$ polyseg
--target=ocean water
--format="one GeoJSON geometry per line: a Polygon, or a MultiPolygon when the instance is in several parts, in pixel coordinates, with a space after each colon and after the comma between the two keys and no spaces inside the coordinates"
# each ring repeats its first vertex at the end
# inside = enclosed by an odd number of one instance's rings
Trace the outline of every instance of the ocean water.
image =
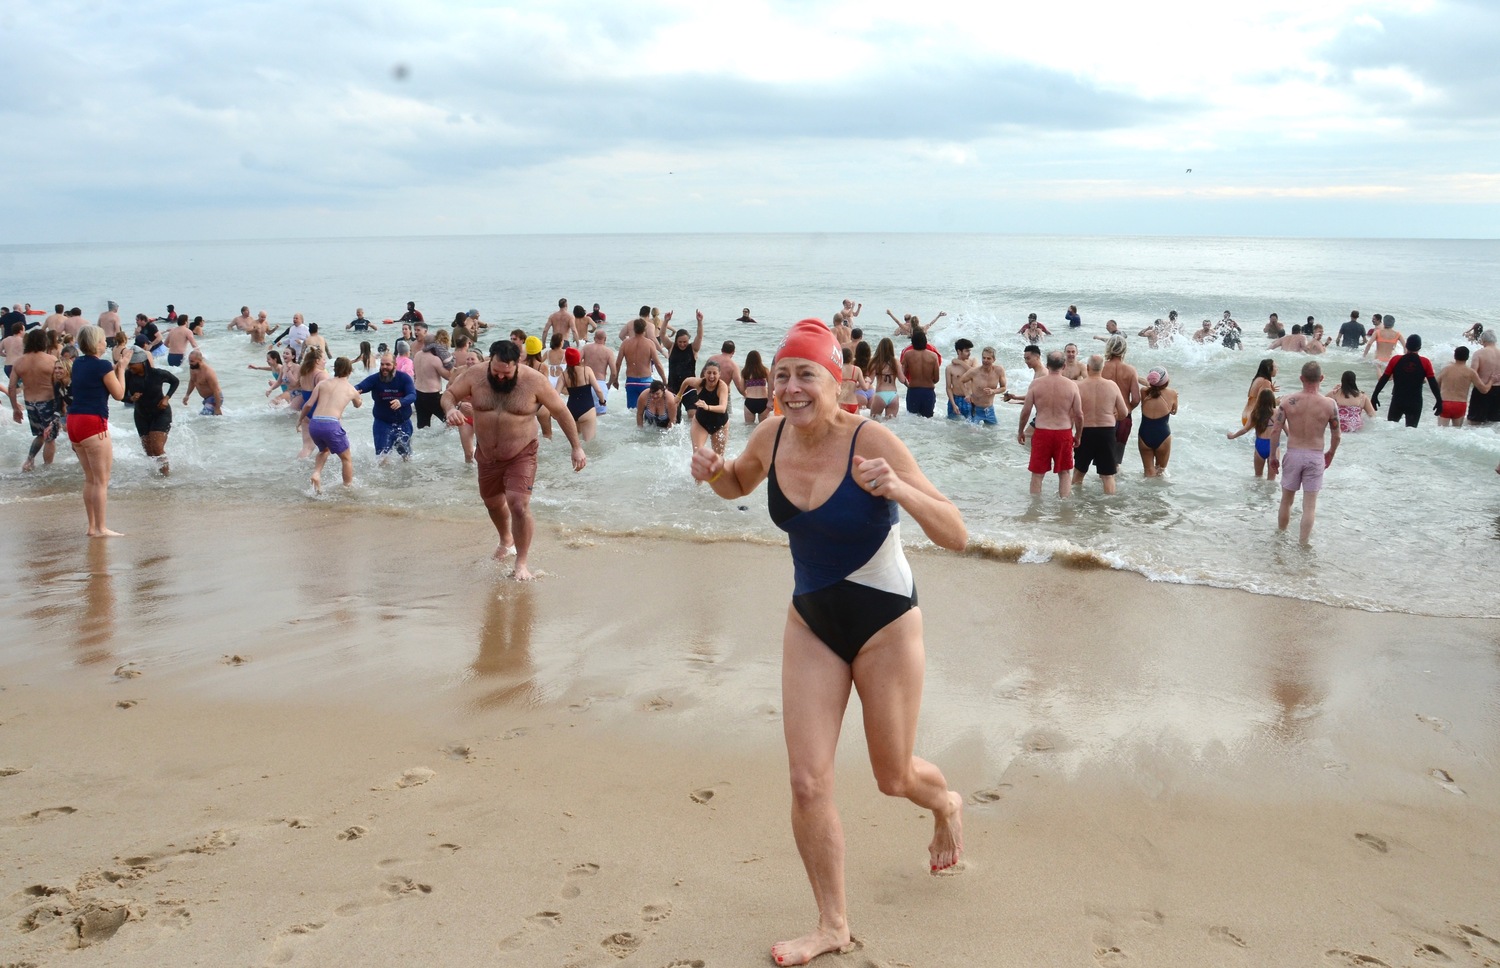
{"type": "MultiPolygon", "coordinates": [[[[790,323],[809,315],[826,319],[845,296],[860,302],[867,338],[891,333],[886,313],[948,314],[932,335],[946,360],[957,337],[995,347],[1016,389],[1026,385],[1018,329],[1031,311],[1055,332],[1043,349],[1073,340],[1092,352],[1109,317],[1131,334],[1175,308],[1186,325],[1231,311],[1247,332],[1242,352],[1183,340],[1153,351],[1133,336],[1127,359],[1141,369],[1165,365],[1181,398],[1169,478],[1145,480],[1132,442],[1113,498],[1103,496],[1094,477],[1064,502],[1050,477],[1040,500],[1029,497],[1025,450],[1014,440],[1019,407],[1001,407],[998,429],[902,416],[893,425],[933,481],[963,509],[980,569],[996,559],[1118,568],[1161,580],[1229,587],[1371,610],[1495,617],[1500,533],[1500,435],[1492,429],[1440,429],[1430,412],[1414,431],[1373,419],[1362,433],[1346,436],[1326,480],[1311,548],[1274,529],[1278,487],[1251,477],[1251,437],[1229,441],[1259,359],[1277,358],[1287,391],[1304,356],[1266,352],[1259,330],[1272,310],[1287,324],[1314,314],[1332,334],[1353,309],[1396,314],[1400,331],[1424,336],[1424,353],[1440,367],[1471,323],[1500,324],[1500,242],[894,235],[651,235],[253,241],[124,245],[0,246],[4,301],[80,306],[91,319],[113,298],[126,316],[164,313],[167,302],[208,321],[204,349],[226,386],[226,415],[216,420],[179,406],[168,448],[174,476],[163,481],[140,452],[127,410],[114,408],[115,491],[159,497],[168,511],[175,496],[265,504],[291,534],[297,510],[319,501],[485,520],[455,433],[434,428],[418,434],[411,463],[375,464],[366,410],[348,413],[358,487],[313,498],[291,419],[265,405],[266,375],[246,368],[264,353],[224,327],[245,303],[284,325],[295,311],[322,325],[337,353],[355,354],[360,337],[342,328],[360,306],[373,319],[396,317],[412,299],[435,325],[476,307],[498,337],[517,326],[536,333],[560,297],[605,308],[613,335],[644,303],[675,311],[678,325],[705,311],[705,354],[726,338],[767,355],[790,323]],[[1077,304],[1084,327],[1068,332],[1062,313],[1077,304]],[[747,306],[760,325],[731,322],[747,306]]],[[[665,534],[699,540],[780,541],[759,494],[729,504],[690,482],[688,432],[638,432],[621,396],[588,449],[589,468],[574,475],[561,440],[545,445],[533,504],[541,521],[597,533],[665,534]]],[[[65,445],[55,467],[27,476],[18,471],[30,438],[23,424],[0,429],[0,502],[14,515],[33,502],[77,501],[82,476],[65,445]]],[[[1330,389],[1346,367],[1370,390],[1377,373],[1354,354],[1331,350],[1323,359],[1330,389]]],[[[730,452],[742,447],[748,428],[731,423],[730,452]]],[[[374,338],[393,342],[392,326],[374,338]]]]}

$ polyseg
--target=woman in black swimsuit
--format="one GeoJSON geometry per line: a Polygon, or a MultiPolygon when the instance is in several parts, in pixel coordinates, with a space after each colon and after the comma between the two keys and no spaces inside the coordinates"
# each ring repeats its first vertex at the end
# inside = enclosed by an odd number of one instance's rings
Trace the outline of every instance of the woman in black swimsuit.
{"type": "Polygon", "coordinates": [[[710,362],[704,365],[701,376],[686,378],[681,385],[682,395],[695,390],[696,402],[692,410],[693,417],[690,426],[694,450],[712,440],[713,451],[722,456],[726,448],[729,404],[729,387],[721,378],[718,363],[710,362]]]}
{"type": "Polygon", "coordinates": [[[567,407],[577,426],[581,441],[592,441],[597,431],[597,400],[603,398],[604,391],[591,367],[582,364],[580,351],[569,346],[564,352],[566,370],[562,374],[560,390],[566,395],[567,407]]]}
{"type": "Polygon", "coordinates": [[[695,451],[690,469],[695,480],[708,483],[721,498],[738,500],[766,481],[771,518],[788,533],[795,573],[793,606],[788,610],[783,634],[783,723],[791,777],[793,833],[818,906],[818,925],[809,934],[774,945],[771,956],[780,965],[800,965],[851,943],[844,886],[843,833],[833,793],[835,753],[851,690],[859,691],[870,762],[881,791],[931,811],[935,825],[928,858],[933,872],[955,866],[961,853],[961,795],[949,789],[939,768],[913,755],[924,672],[922,620],[900,538],[900,512],[904,510],[930,540],[944,548],[963,550],[968,536],[959,510],[928,481],[903,443],[886,426],[840,410],[836,402],[841,369],[838,343],[822,322],[807,319],[793,327],[772,362],[772,386],[781,414],[753,430],[743,452],[729,460],[703,446],[695,451]]]}

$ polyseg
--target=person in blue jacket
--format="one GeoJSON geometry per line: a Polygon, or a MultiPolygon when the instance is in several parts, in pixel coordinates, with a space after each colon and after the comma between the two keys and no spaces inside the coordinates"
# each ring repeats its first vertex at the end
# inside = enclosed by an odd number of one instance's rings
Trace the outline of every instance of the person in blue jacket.
{"type": "Polygon", "coordinates": [[[381,354],[378,373],[370,375],[357,385],[358,393],[371,393],[373,414],[372,431],[377,456],[385,459],[393,448],[404,459],[410,459],[411,453],[410,441],[412,434],[411,414],[416,397],[416,389],[411,376],[396,370],[394,358],[389,352],[381,354]]]}

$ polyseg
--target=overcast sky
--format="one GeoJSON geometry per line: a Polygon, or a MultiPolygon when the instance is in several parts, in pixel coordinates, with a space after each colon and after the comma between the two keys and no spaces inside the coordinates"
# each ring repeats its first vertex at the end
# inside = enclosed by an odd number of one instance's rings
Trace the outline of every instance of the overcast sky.
{"type": "Polygon", "coordinates": [[[1490,0],[1248,0],[1242,3],[1164,0],[1019,4],[964,2],[669,2],[441,3],[400,0],[135,1],[7,0],[0,6],[0,210],[6,242],[574,232],[892,231],[1500,238],[1500,5],[1490,0]]]}

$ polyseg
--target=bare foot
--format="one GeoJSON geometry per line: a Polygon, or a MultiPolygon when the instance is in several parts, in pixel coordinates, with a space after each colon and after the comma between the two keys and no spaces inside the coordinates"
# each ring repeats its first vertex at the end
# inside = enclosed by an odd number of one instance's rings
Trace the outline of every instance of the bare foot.
{"type": "Polygon", "coordinates": [[[800,938],[776,943],[771,947],[771,956],[778,965],[786,966],[805,965],[818,956],[826,953],[843,952],[852,948],[852,940],[847,930],[840,932],[821,928],[800,938]]]}
{"type": "Polygon", "coordinates": [[[31,472],[34,468],[34,460],[28,459],[22,464],[22,472],[31,472]]]}
{"type": "Polygon", "coordinates": [[[321,494],[321,472],[316,471],[310,476],[310,481],[314,488],[316,494],[321,494]]]}
{"type": "Polygon", "coordinates": [[[102,538],[123,536],[123,534],[106,528],[102,528],[96,531],[89,531],[88,536],[92,538],[102,538]]]}
{"type": "Polygon", "coordinates": [[[502,542],[498,545],[493,557],[494,560],[502,560],[514,554],[516,550],[513,545],[508,545],[502,542]]]}
{"type": "Polygon", "coordinates": [[[534,576],[525,563],[518,560],[511,577],[518,581],[528,581],[533,580],[534,576]]]}
{"type": "Polygon", "coordinates": [[[953,867],[960,860],[962,853],[962,796],[957,792],[949,791],[947,795],[949,800],[950,809],[945,815],[934,814],[935,825],[934,836],[929,846],[931,872],[936,873],[953,867]]]}

